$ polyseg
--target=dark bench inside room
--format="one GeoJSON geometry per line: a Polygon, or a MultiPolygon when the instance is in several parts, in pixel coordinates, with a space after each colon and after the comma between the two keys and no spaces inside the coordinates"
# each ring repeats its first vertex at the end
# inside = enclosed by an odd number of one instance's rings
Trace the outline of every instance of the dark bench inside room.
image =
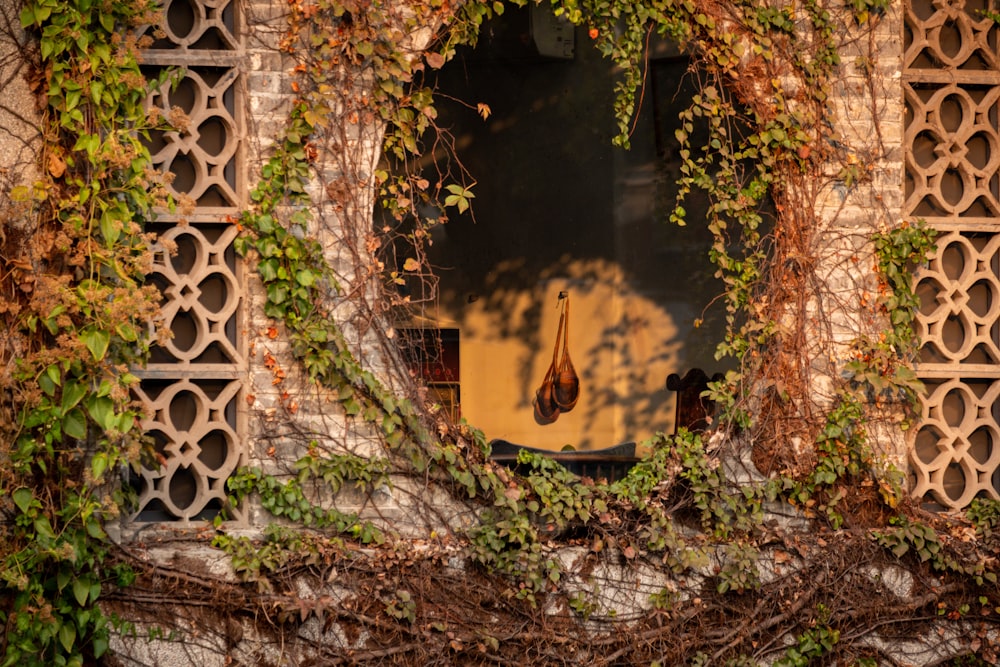
{"type": "MultiPolygon", "coordinates": [[[[516,444],[502,439],[495,439],[490,442],[491,450],[490,458],[520,473],[529,473],[528,467],[518,463],[518,453],[523,450],[540,454],[559,463],[572,473],[596,480],[602,479],[612,482],[623,478],[639,459],[636,455],[636,442],[628,442],[597,450],[567,451],[555,451],[516,444]]],[[[668,390],[677,392],[674,433],[680,426],[694,432],[704,431],[710,426],[716,403],[701,395],[707,390],[709,382],[721,380],[724,376],[719,372],[710,377],[702,369],[690,369],[683,377],[672,373],[667,379],[666,385],[668,390]]]]}
{"type": "Polygon", "coordinates": [[[666,382],[667,389],[677,393],[674,426],[674,434],[681,426],[693,432],[701,432],[707,430],[711,424],[715,409],[715,402],[701,395],[708,389],[708,383],[718,381],[724,378],[723,373],[716,373],[710,377],[702,370],[697,368],[692,368],[682,377],[677,374],[669,375],[666,382]]]}

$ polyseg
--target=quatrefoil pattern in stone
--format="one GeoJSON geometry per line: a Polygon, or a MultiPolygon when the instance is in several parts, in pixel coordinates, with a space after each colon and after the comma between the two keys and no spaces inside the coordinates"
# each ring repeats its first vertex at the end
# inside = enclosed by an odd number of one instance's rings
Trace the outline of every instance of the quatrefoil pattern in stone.
{"type": "Polygon", "coordinates": [[[908,119],[906,131],[907,208],[915,215],[925,217],[953,216],[964,217],[987,217],[1000,216],[998,171],[1000,167],[1000,142],[997,129],[998,100],[1000,93],[998,88],[969,90],[956,85],[904,85],[908,119]]]}
{"type": "Polygon", "coordinates": [[[232,0],[166,0],[161,4],[164,21],[158,27],[163,33],[158,33],[153,45],[153,49],[202,50],[236,50],[237,44],[234,29],[235,9],[232,0]]]}
{"type": "Polygon", "coordinates": [[[138,393],[147,407],[150,416],[144,424],[146,433],[154,441],[154,451],[149,453],[139,480],[139,506],[135,516],[160,520],[187,520],[210,518],[222,508],[226,500],[226,481],[241,463],[241,452],[233,424],[240,385],[239,381],[206,381],[183,380],[164,385],[150,382],[144,383],[138,393]]]}
{"type": "Polygon", "coordinates": [[[236,93],[234,88],[238,77],[235,69],[200,67],[185,68],[185,76],[174,88],[168,83],[151,92],[148,105],[160,107],[162,113],[169,116],[171,109],[177,107],[187,115],[187,125],[179,129],[155,134],[151,146],[152,162],[159,171],[173,173],[173,182],[169,185],[174,194],[184,194],[192,199],[203,209],[211,207],[236,207],[239,200],[235,191],[234,166],[239,143],[236,121],[230,108],[236,93]]]}
{"type": "Polygon", "coordinates": [[[241,356],[235,345],[234,337],[236,325],[235,318],[241,303],[241,291],[234,271],[227,262],[228,252],[237,232],[235,225],[224,226],[221,232],[211,241],[204,227],[190,225],[171,227],[162,237],[176,244],[177,251],[174,255],[160,249],[154,264],[154,280],[160,285],[163,296],[161,316],[173,335],[158,352],[169,354],[169,359],[156,358],[158,362],[185,365],[196,365],[200,363],[229,364],[237,363],[241,356]]]}
{"type": "Polygon", "coordinates": [[[1000,325],[1000,280],[996,274],[1000,262],[1000,235],[968,234],[953,231],[939,237],[936,252],[927,266],[920,271],[916,287],[921,300],[921,306],[917,319],[918,332],[922,342],[921,361],[925,363],[946,364],[1000,364],[1000,349],[997,338],[997,330],[1000,325]]]}
{"type": "Polygon", "coordinates": [[[1000,465],[1000,430],[997,425],[996,405],[1000,397],[1000,381],[965,381],[956,378],[936,384],[930,383],[923,404],[923,416],[916,440],[916,446],[910,458],[915,485],[913,490],[916,495],[931,497],[946,508],[956,509],[965,507],[976,497],[1000,498],[997,492],[996,479],[1000,465]]]}
{"type": "Polygon", "coordinates": [[[997,24],[983,12],[996,9],[993,0],[905,0],[904,5],[904,47],[902,80],[905,108],[904,152],[905,168],[904,216],[910,220],[923,219],[938,230],[935,252],[917,273],[915,286],[921,302],[915,325],[921,342],[916,370],[926,389],[921,399],[923,415],[909,459],[914,494],[930,505],[946,509],[962,509],[977,497],[997,498],[1000,487],[1000,227],[1000,57],[997,24]]]}
{"type": "Polygon", "coordinates": [[[994,21],[981,12],[992,8],[986,0],[923,0],[907,2],[905,16],[906,38],[904,58],[905,67],[911,69],[997,70],[998,66],[996,50],[989,45],[992,39],[995,43],[997,27],[994,21]]]}
{"type": "MultiPolygon", "coordinates": [[[[146,105],[168,119],[174,129],[149,132],[147,143],[154,167],[173,176],[168,187],[180,205],[176,211],[164,211],[146,228],[159,236],[149,281],[161,290],[160,319],[172,336],[151,348],[148,365],[134,370],[142,381],[136,392],[149,416],[142,425],[153,444],[132,484],[137,492],[137,509],[132,518],[139,521],[189,521],[213,519],[222,509],[226,499],[225,483],[243,459],[245,448],[241,413],[243,384],[247,366],[243,312],[245,300],[241,261],[232,246],[239,230],[230,220],[245,206],[245,189],[242,177],[243,103],[240,64],[244,59],[239,13],[235,0],[163,0],[161,25],[137,29],[154,40],[143,54],[143,72],[153,81],[167,68],[183,74],[148,93],[146,105]]],[[[228,519],[240,522],[244,516],[240,508],[229,508],[228,519]]]]}

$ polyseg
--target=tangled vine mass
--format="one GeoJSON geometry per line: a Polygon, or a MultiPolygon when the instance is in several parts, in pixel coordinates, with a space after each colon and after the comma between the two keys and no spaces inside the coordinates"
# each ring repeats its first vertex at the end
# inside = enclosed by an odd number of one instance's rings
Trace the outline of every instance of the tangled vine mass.
{"type": "MultiPolygon", "coordinates": [[[[1000,504],[978,499],[963,516],[928,515],[907,494],[899,462],[879,444],[877,424],[908,422],[919,402],[911,273],[933,249],[933,230],[874,209],[856,257],[859,296],[830,295],[823,262],[832,223],[818,214],[820,194],[833,183],[853,192],[876,191],[873,174],[888,157],[880,136],[863,151],[837,132],[834,99],[848,54],[877,63],[877,30],[901,9],[886,0],[774,3],[751,0],[551,0],[552,9],[588,34],[593,45],[619,69],[613,112],[624,147],[638,107],[650,35],[673,39],[689,55],[700,89],[681,116],[680,194],[669,223],[687,225],[683,198],[695,191],[708,196],[712,261],[723,284],[728,328],[718,351],[738,369],[710,388],[721,410],[709,434],[660,435],[648,444],[652,453],[614,484],[575,476],[548,458],[523,452],[517,473],[490,461],[487,441],[473,425],[449,422],[400,364],[391,323],[415,303],[401,297],[389,253],[405,242],[411,261],[403,269],[434,287],[425,249],[433,227],[474,205],[476,175],[465,171],[454,139],[438,124],[432,76],[508,4],[481,0],[290,0],[272,49],[288,63],[287,123],[256,164],[237,247],[262,291],[257,306],[273,324],[266,338],[287,344],[288,356],[270,356],[263,365],[286,390],[275,412],[251,415],[258,453],[228,481],[229,508],[213,522],[153,539],[111,540],[133,505],[127,470],[157,464],[132,392],[150,349],[169,335],[158,320],[160,293],[146,281],[158,241],[146,228],[159,211],[184,212],[149,158],[150,131],[183,131],[184,116],[147,109],[147,90],[169,83],[176,71],[145,79],[137,28],[162,20],[154,3],[113,0],[25,0],[18,21],[28,34],[23,66],[40,115],[35,181],[18,184],[2,171],[0,311],[6,335],[0,348],[0,614],[4,665],[142,664],[153,645],[201,661],[214,654],[220,664],[447,664],[744,665],[994,663],[1000,603],[996,580],[1000,504]],[[417,532],[398,530],[393,517],[342,510],[328,499],[350,492],[372,501],[388,487],[409,495],[417,532]],[[361,445],[339,449],[322,431],[296,418],[317,402],[361,445]],[[863,294],[867,304],[851,342],[832,346],[833,319],[863,294]],[[266,519],[252,532],[231,519],[249,505],[266,519]],[[165,561],[150,555],[166,543],[196,556],[165,561]],[[408,225],[372,228],[373,207],[408,225]],[[208,552],[222,569],[193,566],[208,552]],[[422,203],[443,214],[425,220],[422,203]]],[[[246,25],[275,29],[247,5],[246,25]]],[[[864,86],[882,86],[876,67],[866,67],[864,86]]]]}

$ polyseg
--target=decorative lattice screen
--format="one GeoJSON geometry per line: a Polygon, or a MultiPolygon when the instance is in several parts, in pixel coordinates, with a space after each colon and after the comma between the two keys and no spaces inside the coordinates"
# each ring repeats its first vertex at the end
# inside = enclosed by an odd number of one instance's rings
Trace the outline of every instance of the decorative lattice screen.
{"type": "Polygon", "coordinates": [[[242,461],[238,409],[245,355],[240,335],[243,297],[239,268],[232,244],[237,230],[227,219],[240,211],[240,132],[236,111],[240,104],[238,64],[242,54],[237,38],[236,11],[233,0],[167,0],[164,4],[164,23],[142,60],[152,76],[161,67],[180,67],[184,77],[175,86],[167,85],[149,95],[148,105],[157,107],[170,118],[183,120],[179,130],[152,135],[150,145],[155,167],[173,175],[172,194],[194,207],[182,217],[161,214],[151,228],[166,242],[157,251],[152,279],[162,293],[162,312],[174,338],[153,350],[148,367],[141,371],[140,398],[147,404],[151,418],[143,425],[155,444],[155,461],[146,462],[137,481],[138,509],[134,518],[144,521],[207,519],[216,515],[225,501],[225,482],[242,461]],[[164,249],[176,245],[174,254],[164,249]]]}
{"type": "Polygon", "coordinates": [[[976,496],[997,498],[1000,485],[1000,403],[1000,272],[1000,138],[998,134],[998,100],[1000,96],[1000,65],[997,23],[983,15],[992,0],[906,0],[903,84],[906,108],[905,148],[906,170],[905,211],[911,219],[922,218],[940,231],[937,250],[929,265],[919,274],[917,288],[923,304],[917,321],[922,343],[917,371],[927,388],[923,401],[923,419],[910,460],[915,479],[914,492],[932,504],[951,510],[967,506],[976,496]]]}

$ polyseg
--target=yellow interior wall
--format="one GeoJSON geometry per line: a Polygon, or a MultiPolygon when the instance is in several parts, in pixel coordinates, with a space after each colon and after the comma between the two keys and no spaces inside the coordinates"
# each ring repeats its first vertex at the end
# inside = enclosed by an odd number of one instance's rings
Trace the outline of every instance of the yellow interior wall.
{"type": "Polygon", "coordinates": [[[668,342],[677,336],[672,316],[654,303],[628,291],[615,264],[609,264],[596,271],[607,277],[601,281],[576,279],[578,275],[593,275],[593,270],[581,270],[577,261],[566,264],[561,277],[548,279],[534,289],[521,291],[511,303],[511,311],[498,312],[472,304],[455,320],[461,322],[462,415],[491,437],[537,447],[560,449],[567,444],[577,449],[594,449],[651,436],[656,428],[672,429],[673,398],[665,389],[665,378],[676,366],[679,344],[668,342]],[[570,302],[569,352],[581,381],[581,396],[571,412],[562,412],[553,424],[540,425],[535,419],[532,399],[551,362],[559,316],[558,297],[560,291],[568,291],[570,302]],[[541,313],[534,342],[495,335],[502,318],[520,329],[525,313],[537,310],[541,313]],[[627,342],[609,337],[608,330],[627,331],[627,342]]]}

